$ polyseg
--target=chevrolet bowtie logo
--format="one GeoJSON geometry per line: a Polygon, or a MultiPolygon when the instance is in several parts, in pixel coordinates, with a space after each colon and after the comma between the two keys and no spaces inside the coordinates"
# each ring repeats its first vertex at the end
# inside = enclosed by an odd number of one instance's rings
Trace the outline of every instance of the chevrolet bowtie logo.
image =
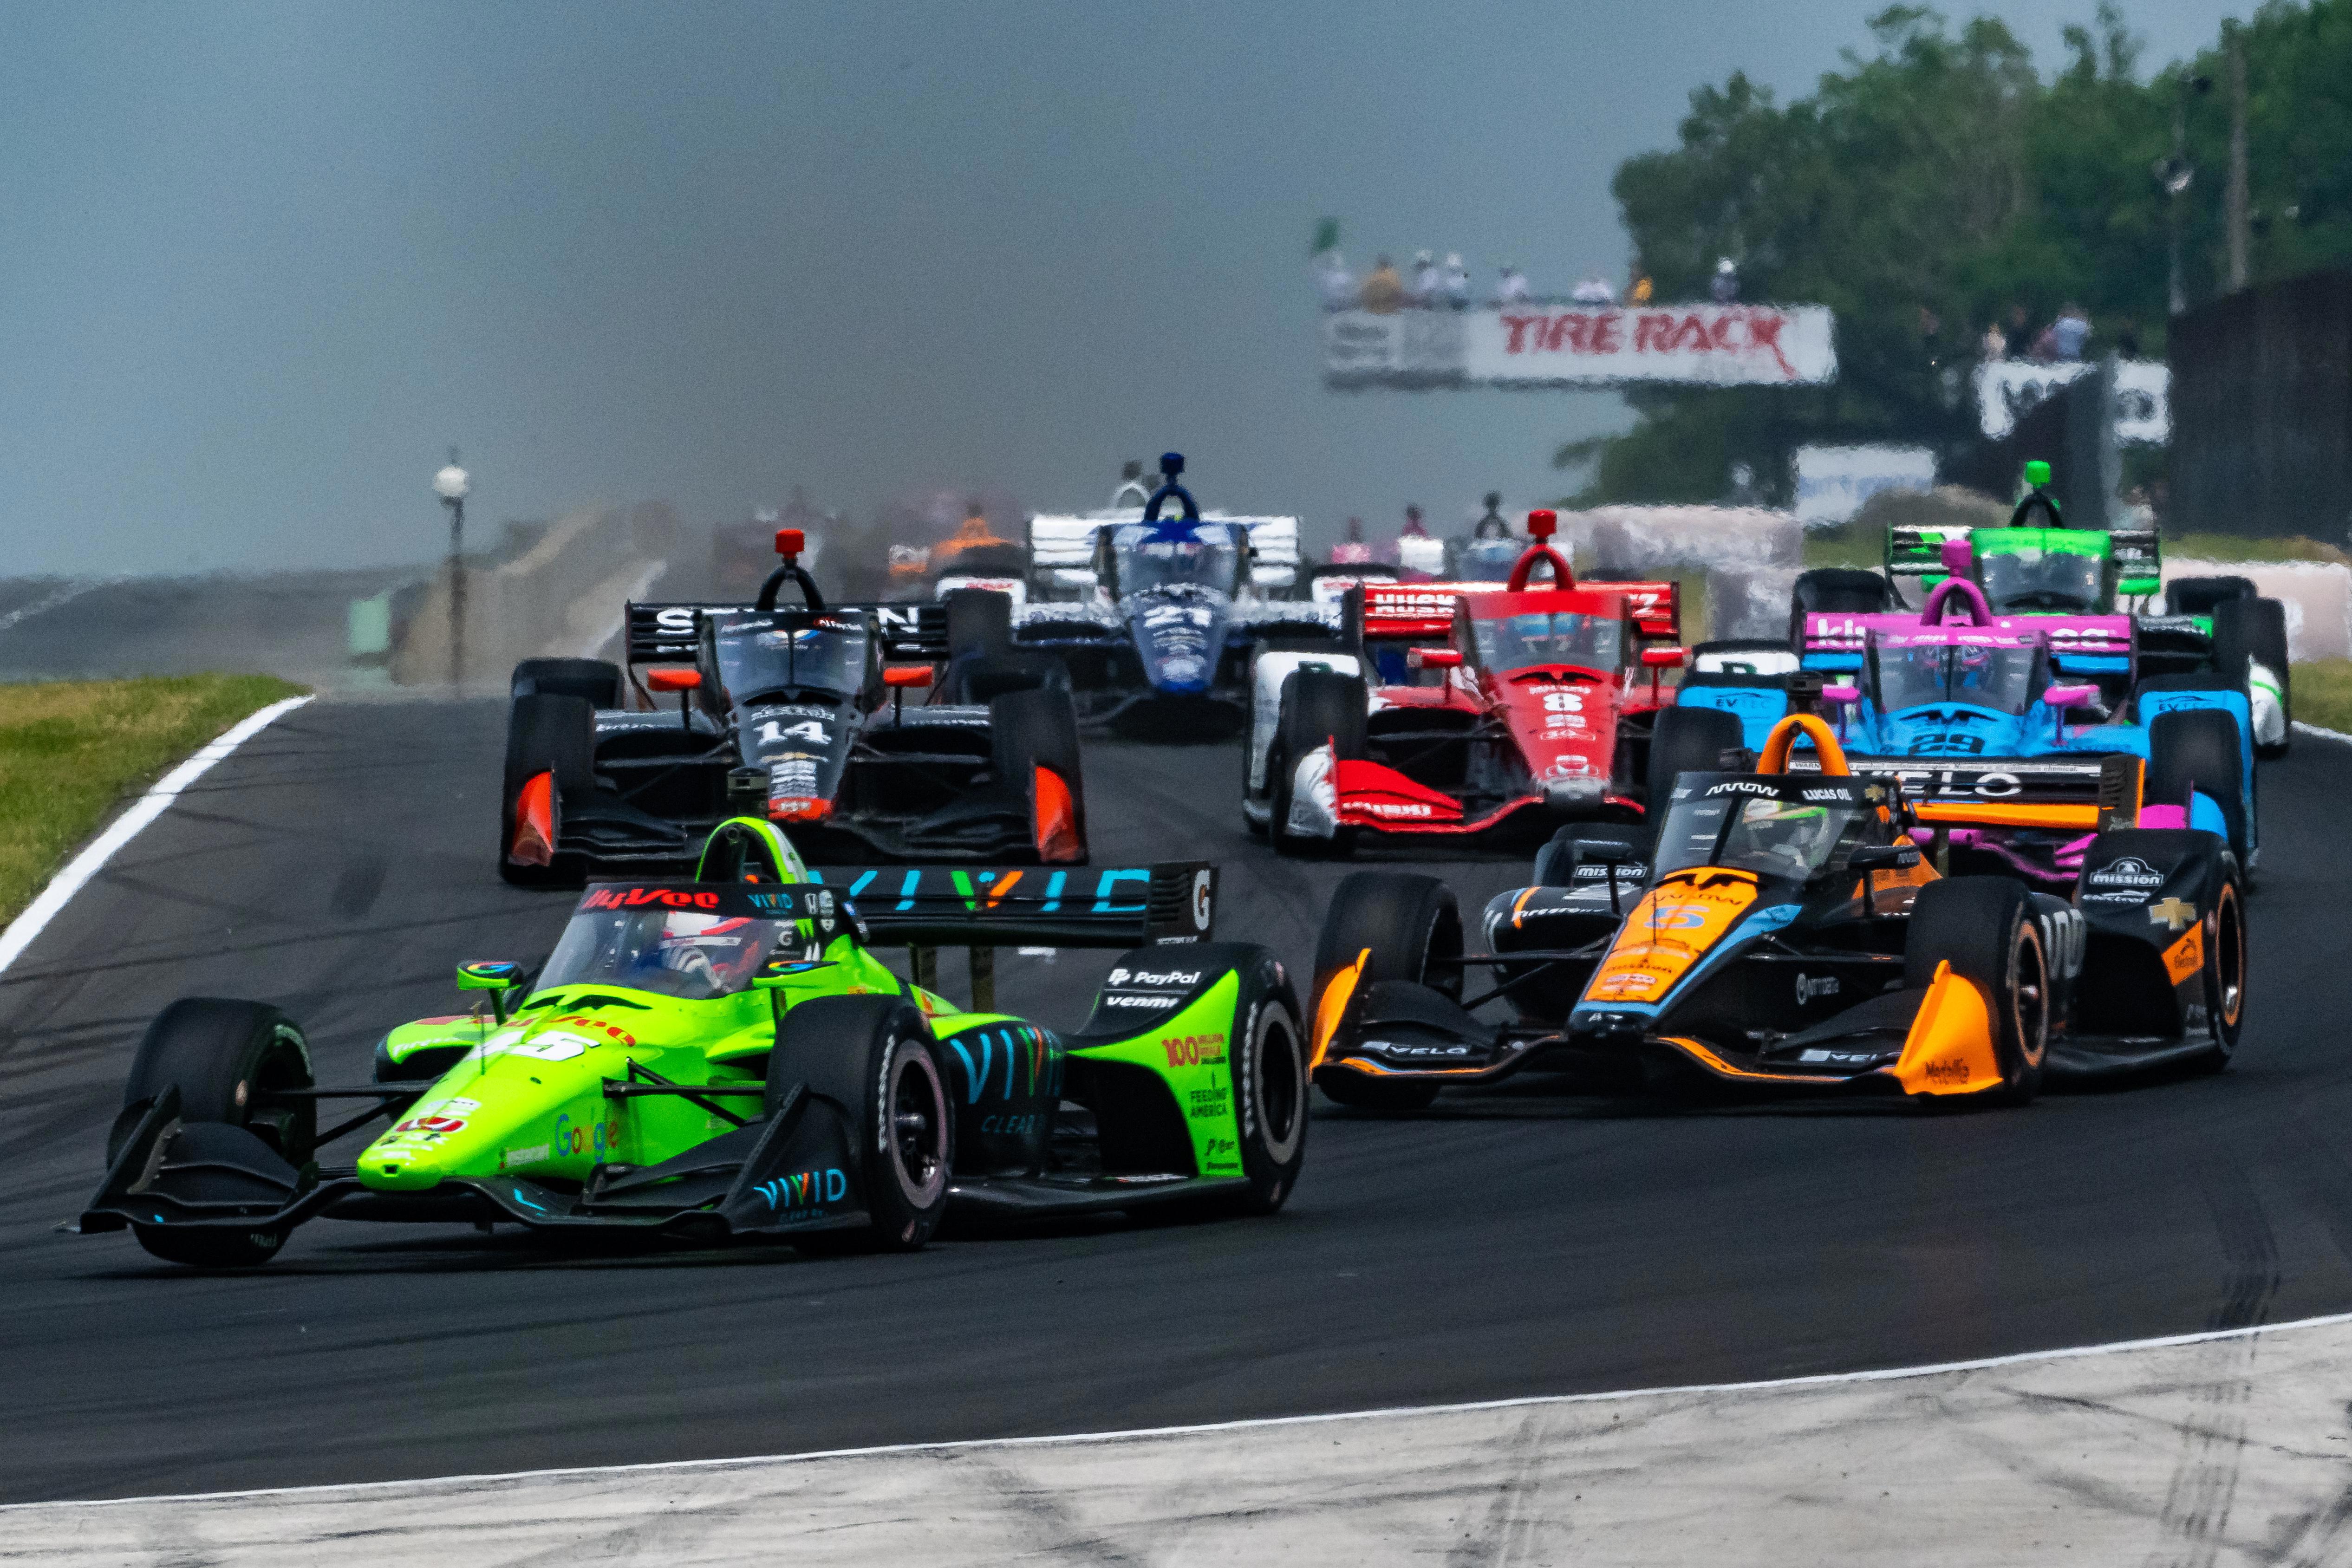
{"type": "Polygon", "coordinates": [[[2171,932],[2180,932],[2196,918],[2196,912],[2193,904],[2179,897],[2171,897],[2147,906],[2150,923],[2165,924],[2171,932]]]}

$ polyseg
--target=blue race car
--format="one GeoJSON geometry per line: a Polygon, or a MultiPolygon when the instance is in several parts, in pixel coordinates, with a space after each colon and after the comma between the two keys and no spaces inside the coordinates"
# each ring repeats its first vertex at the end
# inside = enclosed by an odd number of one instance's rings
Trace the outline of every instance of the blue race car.
{"type": "MultiPolygon", "coordinates": [[[[1341,607],[1266,596],[1266,591],[1296,583],[1296,519],[1207,517],[1180,479],[1184,459],[1173,452],[1161,457],[1162,482],[1134,520],[1089,522],[1093,546],[1085,569],[1047,570],[1033,521],[1034,582],[1042,595],[1016,607],[1010,595],[991,595],[994,625],[957,638],[956,657],[975,666],[1014,665],[1043,654],[1059,660],[1084,725],[1139,737],[1216,739],[1237,731],[1246,719],[1249,657],[1268,638],[1302,639],[1338,647],[1341,607]],[[1287,560],[1263,561],[1262,542],[1284,550],[1287,560]],[[1044,598],[1044,591],[1068,588],[1076,599],[1044,598]]],[[[979,627],[982,605],[950,595],[958,622],[979,627]]]]}
{"type": "MultiPolygon", "coordinates": [[[[1980,612],[1963,624],[1940,624],[1940,617],[1870,617],[1854,685],[1821,685],[1818,673],[1790,669],[1788,651],[1703,647],[1677,695],[1678,707],[1717,709],[1738,719],[1743,743],[1754,748],[1787,712],[1821,708],[1840,719],[1843,744],[1865,771],[1899,774],[1921,799],[1921,820],[1943,828],[1947,849],[1986,862],[1984,869],[2053,883],[2072,881],[2088,837],[2126,803],[2225,836],[2242,868],[2258,853],[2250,713],[2244,690],[2216,682],[2144,687],[2133,693],[2126,717],[2104,709],[2096,685],[2054,682],[2049,637],[2030,622],[1996,623],[1980,612]]],[[[1974,585],[1960,583],[1950,591],[1965,600],[1974,585]]]]}

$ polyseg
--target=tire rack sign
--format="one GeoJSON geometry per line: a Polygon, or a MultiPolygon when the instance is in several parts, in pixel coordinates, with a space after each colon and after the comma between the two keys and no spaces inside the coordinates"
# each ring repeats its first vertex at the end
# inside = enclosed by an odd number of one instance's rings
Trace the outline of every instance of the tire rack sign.
{"type": "Polygon", "coordinates": [[[1692,305],[1623,308],[1489,307],[1468,310],[1409,310],[1383,316],[1363,311],[1334,312],[1323,318],[1326,383],[1334,387],[1563,386],[1656,382],[1706,384],[1824,384],[1836,377],[1832,314],[1825,306],[1692,305]]]}

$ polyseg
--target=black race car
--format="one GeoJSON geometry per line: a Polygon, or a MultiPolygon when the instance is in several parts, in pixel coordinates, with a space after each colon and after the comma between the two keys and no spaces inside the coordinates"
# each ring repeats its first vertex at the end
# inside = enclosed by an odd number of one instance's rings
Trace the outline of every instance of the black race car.
{"type": "Polygon", "coordinates": [[[1065,676],[1048,659],[963,669],[950,665],[947,610],[932,605],[828,605],[798,559],[802,536],[790,528],[776,536],[782,560],[751,606],[632,603],[626,607],[626,666],[575,658],[527,660],[514,671],[499,828],[499,869],[516,884],[575,885],[591,875],[637,874],[688,865],[710,830],[730,817],[753,813],[783,825],[814,861],[1081,864],[1088,858],[1076,725],[1065,676]],[[785,588],[797,590],[800,606],[777,603],[785,588]]]}
{"type": "Polygon", "coordinates": [[[1825,724],[1803,715],[1778,726],[1757,772],[1682,772],[1646,866],[1621,842],[1554,842],[1538,861],[1537,885],[1497,896],[1484,913],[1488,954],[1466,956],[1453,894],[1433,877],[1359,872],[1339,886],[1318,944],[1313,1009],[1313,1080],[1340,1103],[1396,1110],[1428,1105],[1442,1086],[1495,1081],[1531,1066],[1583,1069],[1617,1082],[1655,1081],[2022,1103],[2048,1075],[2096,1076],[2175,1062],[2218,1071],[2231,1059],[2242,1023],[2247,946],[2241,875],[2223,838],[2204,831],[2136,827],[2137,787],[2089,843],[2071,900],[1999,876],[1942,877],[1910,837],[1913,822],[1899,779],[1851,774],[1825,724]],[[1802,730],[1815,742],[1811,771],[1790,768],[1790,736],[1802,730]],[[1509,1016],[1476,1016],[1489,1003],[1509,1016]]]}

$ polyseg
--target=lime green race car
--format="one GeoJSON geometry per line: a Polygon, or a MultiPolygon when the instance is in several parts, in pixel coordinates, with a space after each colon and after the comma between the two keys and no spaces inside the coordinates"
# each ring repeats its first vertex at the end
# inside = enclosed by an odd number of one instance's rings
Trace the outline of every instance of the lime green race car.
{"type": "Polygon", "coordinates": [[[474,1012],[394,1027],[377,1047],[373,1084],[320,1088],[302,1031],[278,1009],[257,1002],[186,998],[156,1017],[135,1056],[98,1196],[71,1228],[86,1234],[126,1228],[156,1257],[211,1268],[266,1262],[299,1222],[316,1218],[630,1230],[702,1241],[775,1236],[814,1249],[921,1247],[950,1209],[1013,1215],[1180,1203],[1249,1215],[1276,1211],[1297,1183],[1307,1131],[1307,1068],[1296,998],[1284,967],[1263,947],[1212,944],[1214,869],[1193,863],[1118,868],[811,871],[772,823],[736,818],[710,834],[692,881],[592,883],[532,985],[511,962],[462,965],[458,986],[488,993],[474,1012]],[[1065,1034],[994,1010],[968,1010],[891,972],[874,947],[906,945],[919,958],[955,942],[972,945],[977,989],[995,945],[1136,946],[1112,968],[1086,1029],[1065,1034]],[[322,1165],[318,1150],[383,1116],[393,1123],[347,1166],[322,1165]],[[320,1130],[322,1101],[372,1101],[350,1121],[320,1130]]]}

